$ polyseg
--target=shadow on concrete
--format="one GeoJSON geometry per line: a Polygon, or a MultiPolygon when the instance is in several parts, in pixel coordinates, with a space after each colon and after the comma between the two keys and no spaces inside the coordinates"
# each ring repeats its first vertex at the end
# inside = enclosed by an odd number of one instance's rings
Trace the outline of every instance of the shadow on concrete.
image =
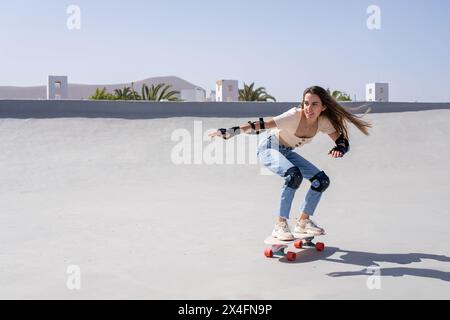
{"type": "MultiPolygon", "coordinates": [[[[424,259],[450,263],[450,257],[443,255],[438,255],[422,253],[405,253],[391,254],[375,253],[356,251],[344,250],[334,247],[328,247],[322,252],[318,252],[313,249],[307,249],[297,253],[297,259],[294,261],[289,261],[284,257],[279,259],[280,262],[287,263],[307,263],[315,261],[326,261],[340,264],[361,266],[363,269],[356,271],[333,272],[326,275],[332,277],[339,277],[365,275],[366,276],[373,274],[373,267],[379,267],[382,262],[404,265],[421,262],[424,259]],[[337,253],[344,253],[338,258],[330,258],[337,253]]],[[[380,275],[384,276],[401,277],[406,275],[427,278],[431,278],[440,280],[450,282],[450,272],[438,270],[417,268],[397,267],[384,268],[380,266],[380,275]]]]}
{"type": "MultiPolygon", "coordinates": [[[[450,272],[443,271],[430,269],[411,268],[401,267],[394,267],[392,268],[380,268],[380,276],[402,277],[406,275],[419,277],[426,278],[431,278],[440,280],[450,282],[450,272]]],[[[355,276],[362,275],[369,276],[374,273],[370,271],[366,268],[358,271],[354,271],[334,272],[326,275],[333,277],[338,277],[355,276]]]]}
{"type": "MultiPolygon", "coordinates": [[[[421,262],[425,259],[433,260],[441,262],[450,262],[450,257],[443,255],[438,255],[422,253],[399,253],[393,254],[373,253],[356,251],[342,250],[335,251],[338,252],[345,253],[338,259],[327,258],[326,260],[332,262],[354,265],[363,266],[364,268],[358,271],[349,271],[328,273],[328,275],[332,277],[338,277],[364,275],[369,275],[373,273],[371,266],[379,266],[380,262],[394,263],[404,265],[421,262]]],[[[380,275],[384,276],[401,277],[406,275],[427,278],[431,278],[440,280],[450,282],[450,272],[441,271],[439,270],[415,268],[399,267],[384,268],[380,267],[380,275]]]]}

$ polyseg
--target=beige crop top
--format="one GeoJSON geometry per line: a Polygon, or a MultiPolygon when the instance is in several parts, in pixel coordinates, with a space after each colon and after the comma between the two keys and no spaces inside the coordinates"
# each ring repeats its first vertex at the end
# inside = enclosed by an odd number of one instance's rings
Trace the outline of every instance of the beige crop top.
{"type": "Polygon", "coordinates": [[[318,129],[314,136],[309,138],[300,138],[295,135],[297,129],[300,124],[301,116],[301,108],[295,107],[273,118],[278,128],[271,129],[276,135],[279,140],[280,137],[293,148],[298,147],[311,142],[316,134],[320,131],[326,134],[330,134],[336,132],[336,130],[331,123],[328,118],[324,115],[320,115],[318,121],[318,129]]]}

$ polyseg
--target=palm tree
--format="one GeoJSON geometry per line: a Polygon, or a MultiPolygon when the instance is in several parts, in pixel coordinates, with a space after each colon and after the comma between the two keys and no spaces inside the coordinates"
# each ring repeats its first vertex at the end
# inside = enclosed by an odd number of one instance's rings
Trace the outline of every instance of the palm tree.
{"type": "Polygon", "coordinates": [[[141,100],[141,96],[134,90],[134,82],[132,82],[131,85],[131,92],[132,100],[141,100]]]}
{"type": "Polygon", "coordinates": [[[106,88],[101,89],[97,88],[95,92],[92,96],[89,97],[89,99],[96,100],[115,100],[115,96],[111,94],[106,91],[106,88]]]}
{"type": "Polygon", "coordinates": [[[352,101],[352,100],[349,95],[343,92],[336,90],[335,89],[332,93],[329,88],[328,90],[327,88],[327,92],[337,101],[352,101]]]}
{"type": "Polygon", "coordinates": [[[167,85],[163,83],[161,83],[157,85],[151,85],[151,87],[149,87],[145,84],[142,85],[142,99],[144,100],[155,101],[160,101],[164,100],[171,101],[182,101],[176,96],[180,94],[180,92],[178,91],[168,91],[171,87],[171,85],[167,85]]]}
{"type": "Polygon", "coordinates": [[[133,100],[133,93],[131,88],[129,87],[125,87],[122,89],[115,89],[114,92],[115,96],[117,100],[133,100]]]}
{"type": "Polygon", "coordinates": [[[249,86],[244,83],[244,89],[239,89],[239,101],[266,101],[271,100],[276,101],[276,99],[272,96],[267,94],[264,87],[261,87],[254,89],[254,83],[253,83],[249,86]]]}

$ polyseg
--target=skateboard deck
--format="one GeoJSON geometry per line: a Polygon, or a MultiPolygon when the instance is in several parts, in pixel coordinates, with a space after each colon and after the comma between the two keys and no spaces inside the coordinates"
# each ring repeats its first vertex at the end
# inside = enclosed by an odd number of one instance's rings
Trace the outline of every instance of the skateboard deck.
{"type": "Polygon", "coordinates": [[[286,256],[288,261],[294,261],[297,256],[296,252],[288,251],[289,245],[293,243],[296,249],[309,248],[314,248],[318,251],[323,251],[325,247],[325,244],[321,242],[314,243],[313,240],[316,237],[322,236],[323,235],[303,234],[297,233],[293,233],[294,239],[292,240],[285,241],[275,238],[271,236],[265,239],[264,242],[266,245],[270,245],[270,247],[266,247],[264,253],[266,257],[271,258],[275,255],[280,256],[286,256]]]}

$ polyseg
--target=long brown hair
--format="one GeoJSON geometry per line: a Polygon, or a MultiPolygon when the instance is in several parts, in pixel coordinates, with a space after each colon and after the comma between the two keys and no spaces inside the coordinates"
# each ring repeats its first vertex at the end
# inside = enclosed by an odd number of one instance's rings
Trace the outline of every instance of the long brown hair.
{"type": "Polygon", "coordinates": [[[347,122],[350,122],[357,127],[360,131],[366,135],[369,135],[368,128],[371,128],[372,126],[369,122],[362,120],[361,121],[361,117],[355,115],[350,112],[345,108],[338,103],[326,90],[321,87],[317,86],[313,86],[306,89],[303,94],[303,99],[301,103],[301,107],[303,110],[305,97],[308,93],[316,95],[321,99],[322,105],[327,108],[322,112],[330,121],[338,133],[343,134],[348,140],[348,131],[347,122]]]}

